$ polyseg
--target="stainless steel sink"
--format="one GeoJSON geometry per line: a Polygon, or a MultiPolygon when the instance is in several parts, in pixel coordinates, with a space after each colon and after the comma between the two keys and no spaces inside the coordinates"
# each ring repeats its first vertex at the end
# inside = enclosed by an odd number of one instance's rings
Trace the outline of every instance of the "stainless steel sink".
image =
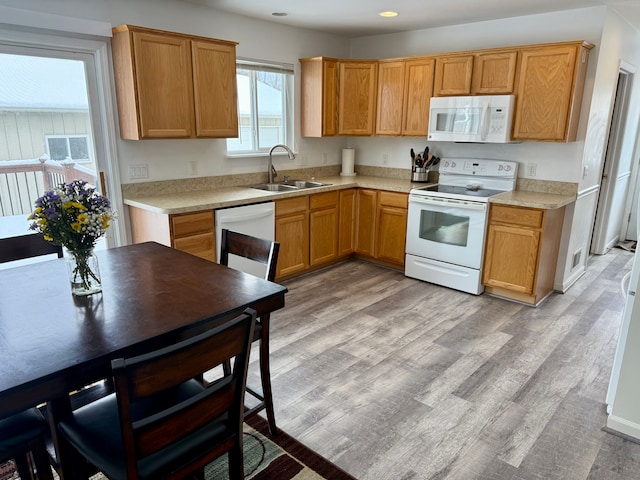
{"type": "Polygon", "coordinates": [[[249,187],[252,188],[266,191],[279,192],[283,192],[299,190],[297,189],[299,188],[293,185],[289,185],[278,183],[268,183],[264,184],[253,185],[249,187]]]}
{"type": "Polygon", "coordinates": [[[325,186],[330,185],[325,183],[313,181],[301,180],[290,180],[285,183],[268,183],[255,185],[251,185],[250,188],[260,189],[260,190],[276,192],[283,192],[299,190],[325,186]]]}
{"type": "Polygon", "coordinates": [[[295,180],[293,181],[289,181],[289,184],[294,185],[298,188],[301,189],[319,187],[327,185],[329,185],[324,183],[314,181],[300,180],[295,180]]]}

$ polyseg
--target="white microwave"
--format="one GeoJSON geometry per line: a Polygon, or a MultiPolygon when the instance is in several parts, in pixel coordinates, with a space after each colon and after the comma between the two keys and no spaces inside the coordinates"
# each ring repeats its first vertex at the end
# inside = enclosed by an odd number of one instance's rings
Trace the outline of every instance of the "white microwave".
{"type": "Polygon", "coordinates": [[[430,101],[428,140],[438,141],[497,143],[510,143],[515,95],[498,95],[491,96],[432,97],[430,101]]]}

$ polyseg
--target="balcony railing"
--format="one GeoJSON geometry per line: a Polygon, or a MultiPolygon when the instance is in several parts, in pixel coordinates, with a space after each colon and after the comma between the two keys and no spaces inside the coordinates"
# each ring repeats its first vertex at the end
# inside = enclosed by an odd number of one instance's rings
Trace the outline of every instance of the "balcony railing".
{"type": "Polygon", "coordinates": [[[62,183],[67,183],[76,179],[83,180],[91,184],[96,185],[96,172],[70,160],[60,161],[51,160],[44,157],[39,159],[7,161],[0,162],[0,216],[9,216],[27,214],[33,212],[35,200],[49,190],[62,183]]]}

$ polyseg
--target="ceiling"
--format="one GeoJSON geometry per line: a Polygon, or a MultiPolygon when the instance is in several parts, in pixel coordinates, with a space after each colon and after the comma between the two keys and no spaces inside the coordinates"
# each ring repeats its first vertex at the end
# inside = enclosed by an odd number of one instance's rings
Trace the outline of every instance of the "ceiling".
{"type": "Polygon", "coordinates": [[[445,26],[580,8],[606,5],[619,13],[636,26],[640,25],[640,0],[482,0],[393,0],[190,0],[181,0],[186,2],[203,5],[228,12],[287,25],[308,28],[353,38],[357,37],[445,26]],[[400,13],[396,18],[382,18],[377,14],[388,9],[400,13]],[[288,16],[272,16],[274,12],[286,13],[288,16]]]}

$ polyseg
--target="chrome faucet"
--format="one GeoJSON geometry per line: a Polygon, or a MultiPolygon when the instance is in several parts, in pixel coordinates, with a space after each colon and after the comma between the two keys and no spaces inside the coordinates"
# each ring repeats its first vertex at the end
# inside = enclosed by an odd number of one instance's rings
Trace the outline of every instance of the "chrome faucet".
{"type": "Polygon", "coordinates": [[[273,183],[274,179],[277,175],[277,171],[275,169],[273,165],[272,154],[275,149],[279,147],[284,149],[287,151],[289,159],[294,160],[295,156],[291,149],[285,145],[279,144],[272,147],[269,152],[268,163],[268,183],[271,184],[273,183]]]}

